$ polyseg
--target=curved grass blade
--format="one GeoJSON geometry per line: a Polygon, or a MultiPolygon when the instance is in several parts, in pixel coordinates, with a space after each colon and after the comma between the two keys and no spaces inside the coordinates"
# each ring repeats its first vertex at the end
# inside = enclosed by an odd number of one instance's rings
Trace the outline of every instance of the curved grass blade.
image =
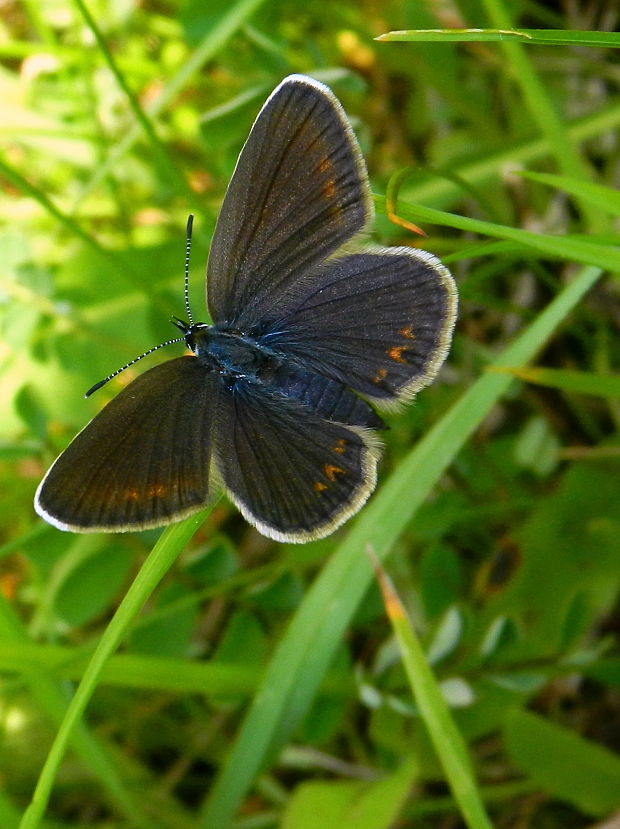
{"type": "Polygon", "coordinates": [[[464,740],[453,720],[448,706],[430,667],[423,649],[404,607],[389,578],[375,557],[373,551],[369,550],[381,589],[385,605],[400,651],[403,665],[413,696],[420,711],[457,803],[468,827],[472,829],[492,829],[481,797],[477,787],[473,769],[464,740]]]}
{"type": "MultiPolygon", "coordinates": [[[[537,250],[542,253],[556,258],[580,262],[587,265],[592,265],[606,271],[620,272],[620,247],[561,236],[551,236],[448,213],[420,205],[413,205],[399,201],[399,212],[407,220],[453,227],[459,229],[496,238],[511,240],[537,250]]],[[[386,212],[385,198],[374,195],[375,205],[380,212],[386,212]]]]}
{"type": "MultiPolygon", "coordinates": [[[[198,829],[226,829],[258,772],[288,739],[307,711],[340,643],[341,638],[372,580],[372,567],[363,553],[370,542],[381,561],[387,556],[393,544],[466,441],[511,384],[511,378],[502,374],[484,373],[412,450],[361,513],[353,526],[322,571],[293,618],[270,663],[226,763],[216,780],[197,825],[198,829]]],[[[494,365],[520,366],[528,363],[544,345],[557,327],[601,275],[600,269],[588,268],[583,270],[515,340],[495,361],[494,365]]]]}
{"type": "Polygon", "coordinates": [[[18,829],[37,829],[48,803],[56,773],[72,734],[81,719],[86,707],[96,688],[105,663],[119,645],[136,615],[203,521],[208,511],[203,511],[179,523],[171,525],[163,532],[143,565],[103,635],[85,671],[82,679],[70,703],[40,775],[32,800],[25,812],[18,829]]]}

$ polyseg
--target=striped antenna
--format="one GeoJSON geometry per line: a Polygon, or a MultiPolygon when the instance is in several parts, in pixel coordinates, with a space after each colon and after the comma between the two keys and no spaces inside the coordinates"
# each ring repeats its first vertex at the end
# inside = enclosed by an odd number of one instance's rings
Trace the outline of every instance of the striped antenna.
{"type": "Polygon", "coordinates": [[[188,289],[189,277],[189,269],[191,242],[194,215],[190,214],[187,221],[186,230],[186,249],[185,256],[184,279],[184,298],[187,317],[191,326],[195,325],[194,324],[189,302],[189,293],[188,289]]]}
{"type": "Polygon", "coordinates": [[[185,341],[185,337],[189,332],[192,326],[194,325],[189,303],[188,283],[189,279],[189,268],[192,228],[193,224],[193,216],[191,213],[188,218],[186,229],[186,242],[184,276],[184,298],[186,311],[189,320],[189,324],[175,317],[172,318],[172,323],[183,332],[184,336],[171,339],[155,346],[146,351],[123,366],[116,370],[108,376],[91,387],[85,394],[85,398],[87,398],[119,374],[145,357],[162,348],[173,344],[185,341]]]}
{"type": "Polygon", "coordinates": [[[98,382],[87,391],[84,396],[87,398],[123,371],[155,351],[172,344],[182,342],[184,341],[185,337],[178,337],[162,343],[146,351],[109,375],[104,379],[98,382]]]}

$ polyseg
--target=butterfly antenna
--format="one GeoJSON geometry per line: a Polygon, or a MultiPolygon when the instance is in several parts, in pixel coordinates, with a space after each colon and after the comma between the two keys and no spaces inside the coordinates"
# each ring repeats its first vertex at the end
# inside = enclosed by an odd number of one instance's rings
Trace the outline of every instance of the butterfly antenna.
{"type": "MultiPolygon", "coordinates": [[[[188,283],[189,279],[189,268],[191,241],[193,221],[194,216],[190,213],[186,227],[186,246],[184,272],[184,298],[186,311],[190,325],[189,326],[183,321],[175,317],[172,318],[173,324],[185,334],[188,334],[190,327],[194,325],[189,303],[188,283]]],[[[119,374],[145,357],[162,348],[173,344],[185,341],[185,336],[171,339],[151,348],[118,369],[105,378],[94,385],[85,393],[85,398],[87,398],[119,374]]]]}
{"type": "Polygon", "coordinates": [[[194,324],[189,302],[189,293],[188,289],[189,277],[189,269],[191,242],[194,215],[190,214],[187,221],[186,230],[186,248],[185,257],[184,280],[184,295],[185,307],[188,319],[191,326],[194,324]]]}
{"type": "Polygon", "coordinates": [[[185,341],[185,337],[179,337],[167,341],[151,348],[121,367],[116,370],[108,376],[91,387],[85,394],[85,398],[87,398],[119,374],[145,357],[158,350],[169,345],[185,341]]]}

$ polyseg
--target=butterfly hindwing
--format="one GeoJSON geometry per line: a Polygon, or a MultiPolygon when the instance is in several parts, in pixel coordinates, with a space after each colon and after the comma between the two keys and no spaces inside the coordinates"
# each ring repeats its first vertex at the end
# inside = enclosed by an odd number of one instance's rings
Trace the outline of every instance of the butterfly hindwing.
{"type": "Polygon", "coordinates": [[[324,419],[296,401],[268,391],[262,385],[243,381],[222,396],[217,430],[215,459],[219,475],[231,498],[246,518],[264,534],[281,541],[306,541],[327,535],[359,509],[375,486],[378,451],[371,432],[324,419]]]}
{"type": "Polygon", "coordinates": [[[241,153],[225,196],[210,249],[207,272],[207,294],[210,313],[216,322],[226,322],[243,329],[261,321],[268,312],[283,305],[285,294],[317,263],[322,261],[366,226],[372,217],[372,205],[365,166],[354,135],[340,104],[328,88],[307,77],[295,75],[288,77],[276,88],[259,113],[241,153]]]}
{"type": "Polygon", "coordinates": [[[372,250],[335,259],[318,269],[294,307],[288,308],[266,325],[261,341],[299,361],[309,369],[344,383],[381,405],[405,398],[431,382],[443,362],[450,342],[456,311],[456,291],[452,277],[444,266],[431,254],[408,248],[378,248],[372,250]]]}
{"type": "Polygon", "coordinates": [[[216,376],[208,373],[194,357],[180,357],[156,366],[138,377],[103,408],[77,436],[51,467],[40,485],[35,498],[35,508],[40,515],[60,529],[88,532],[111,530],[143,529],[179,519],[194,512],[208,501],[212,445],[212,433],[219,386],[216,376]]]}

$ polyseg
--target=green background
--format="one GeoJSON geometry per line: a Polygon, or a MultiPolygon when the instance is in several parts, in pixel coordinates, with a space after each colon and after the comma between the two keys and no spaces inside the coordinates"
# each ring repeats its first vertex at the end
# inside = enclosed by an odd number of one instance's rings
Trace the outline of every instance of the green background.
{"type": "Polygon", "coordinates": [[[458,789],[469,773],[450,773],[451,736],[438,734],[423,691],[408,677],[365,551],[370,541],[396,586],[467,749],[476,801],[497,826],[573,827],[601,821],[620,807],[618,606],[620,559],[618,272],[619,83],[617,10],[544,3],[294,2],[33,2],[5,3],[0,28],[0,384],[0,770],[0,826],[99,827],[367,827],[488,825],[458,789]],[[195,213],[190,292],[195,317],[204,317],[204,268],[214,222],[240,147],[262,102],[282,78],[301,71],[327,83],[344,104],[366,157],[377,208],[373,242],[421,246],[441,257],[457,279],[461,302],[454,346],[437,382],[390,421],[377,492],[361,513],[333,536],[308,545],[283,545],[262,538],[222,499],[187,543],[163,534],[169,560],[150,586],[141,565],[161,532],[83,537],[60,533],[35,517],[31,498],[47,466],[89,418],[148,362],[180,354],[173,346],[121,375],[87,401],[83,391],[137,354],[174,335],[168,318],[181,314],[185,218],[195,213]],[[95,693],[56,766],[49,748],[97,642],[114,647],[111,618],[131,583],[149,599],[139,615],[125,614],[122,646],[88,686],[95,693]],[[425,240],[387,219],[383,196],[395,189],[398,215],[425,228],[425,240]],[[373,39],[392,30],[484,28],[486,35],[445,32],[373,39]],[[38,805],[22,818],[45,766],[38,805]],[[520,26],[526,35],[496,34],[520,26]]]}

